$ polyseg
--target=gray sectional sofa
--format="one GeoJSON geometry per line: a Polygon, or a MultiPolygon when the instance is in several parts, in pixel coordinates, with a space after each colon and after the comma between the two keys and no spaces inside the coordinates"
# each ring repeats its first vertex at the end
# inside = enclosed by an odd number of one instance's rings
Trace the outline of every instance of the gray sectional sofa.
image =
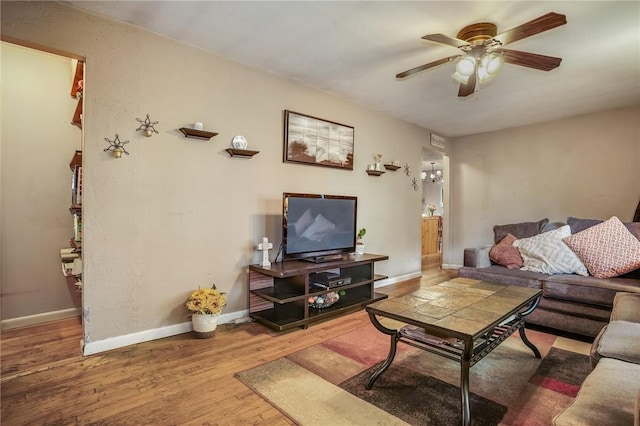
{"type": "Polygon", "coordinates": [[[582,384],[576,399],[561,413],[553,419],[554,426],[621,425],[640,426],[640,293],[618,293],[614,300],[610,323],[598,334],[591,347],[591,363],[594,368],[582,384]]]}
{"type": "MultiPolygon", "coordinates": [[[[464,249],[464,266],[459,269],[459,276],[504,284],[517,285],[542,289],[543,295],[538,308],[525,319],[529,323],[591,337],[595,337],[609,321],[615,295],[620,292],[640,293],[640,269],[616,278],[599,278],[574,274],[549,274],[509,268],[496,264],[489,259],[489,252],[494,245],[489,245],[481,247],[464,249]]],[[[524,227],[520,224],[496,226],[494,229],[496,245],[509,232],[520,238],[525,238],[540,232],[545,232],[560,228],[564,223],[550,223],[544,218],[541,222],[526,222],[524,227]]],[[[640,228],[640,223],[634,221],[631,225],[625,224],[636,238],[640,238],[635,232],[640,228]]],[[[569,225],[575,225],[576,231],[586,222],[569,217],[569,225]]]]}

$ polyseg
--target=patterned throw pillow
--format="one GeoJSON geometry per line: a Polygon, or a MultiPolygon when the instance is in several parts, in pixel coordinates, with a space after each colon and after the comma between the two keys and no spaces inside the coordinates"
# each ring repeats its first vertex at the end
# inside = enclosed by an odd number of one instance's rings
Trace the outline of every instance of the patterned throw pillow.
{"type": "Polygon", "coordinates": [[[540,234],[529,238],[525,238],[516,240],[513,245],[519,249],[524,261],[524,266],[520,269],[536,272],[551,274],[555,274],[564,273],[569,274],[574,273],[588,277],[588,272],[585,266],[571,249],[563,242],[563,238],[571,236],[569,225],[564,225],[558,229],[540,234]]]}
{"type": "Polygon", "coordinates": [[[624,274],[640,267],[640,243],[617,217],[613,216],[608,220],[562,240],[577,254],[587,268],[591,275],[598,278],[609,278],[624,274]]]}
{"type": "Polygon", "coordinates": [[[512,243],[516,241],[516,237],[509,232],[499,243],[492,247],[489,253],[489,256],[491,260],[498,264],[506,267],[510,269],[518,269],[525,265],[518,249],[519,248],[514,247],[512,243]]]}

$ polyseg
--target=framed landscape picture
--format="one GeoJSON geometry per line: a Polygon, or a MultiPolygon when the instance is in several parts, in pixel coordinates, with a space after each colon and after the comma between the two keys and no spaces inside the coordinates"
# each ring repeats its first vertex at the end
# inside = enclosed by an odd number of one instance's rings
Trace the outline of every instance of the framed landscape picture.
{"type": "Polygon", "coordinates": [[[290,162],[352,170],[354,157],[354,127],[290,111],[284,110],[284,162],[290,162]]]}

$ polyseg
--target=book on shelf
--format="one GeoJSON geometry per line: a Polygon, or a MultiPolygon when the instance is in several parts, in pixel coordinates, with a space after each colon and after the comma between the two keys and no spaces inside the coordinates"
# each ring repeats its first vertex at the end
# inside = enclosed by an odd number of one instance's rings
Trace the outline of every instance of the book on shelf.
{"type": "Polygon", "coordinates": [[[78,242],[82,240],[82,215],[81,211],[75,211],[73,217],[74,221],[73,225],[74,233],[74,240],[78,242]]]}
{"type": "Polygon", "coordinates": [[[83,181],[82,166],[78,166],[78,174],[77,195],[77,205],[82,205],[82,195],[83,181]]]}
{"type": "Polygon", "coordinates": [[[78,276],[82,274],[82,258],[76,258],[68,262],[64,260],[61,263],[62,271],[63,275],[68,277],[73,276],[78,276]]]}
{"type": "Polygon", "coordinates": [[[72,272],[71,274],[73,264],[70,262],[62,262],[61,264],[62,268],[62,272],[65,277],[67,277],[72,276],[72,272]]]}
{"type": "Polygon", "coordinates": [[[77,258],[73,260],[71,271],[72,275],[78,275],[82,274],[82,270],[83,266],[81,258],[77,258]]]}
{"type": "Polygon", "coordinates": [[[62,262],[73,262],[73,260],[80,257],[80,252],[76,251],[78,250],[74,248],[64,248],[60,250],[60,255],[62,262]]]}
{"type": "Polygon", "coordinates": [[[77,206],[82,205],[82,166],[75,166],[72,176],[71,188],[72,194],[71,192],[72,200],[72,205],[77,206]]]}

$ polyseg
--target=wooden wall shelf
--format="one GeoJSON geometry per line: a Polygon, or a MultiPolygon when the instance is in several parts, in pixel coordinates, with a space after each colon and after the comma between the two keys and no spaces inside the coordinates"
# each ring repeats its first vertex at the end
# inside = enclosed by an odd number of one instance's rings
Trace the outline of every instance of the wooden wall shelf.
{"type": "Polygon", "coordinates": [[[366,170],[367,174],[371,176],[380,176],[385,173],[384,171],[372,170],[366,170]]]}
{"type": "Polygon", "coordinates": [[[241,149],[227,148],[225,151],[232,157],[247,158],[251,158],[255,155],[259,153],[259,151],[245,150],[241,149]]]}
{"type": "Polygon", "coordinates": [[[202,130],[198,130],[190,128],[186,128],[184,127],[179,129],[185,137],[186,137],[209,140],[213,137],[217,135],[218,133],[211,132],[202,130]]]}
{"type": "Polygon", "coordinates": [[[75,167],[83,166],[82,165],[82,151],[80,150],[76,150],[72,159],[70,162],[69,166],[71,170],[71,171],[75,171],[75,167]]]}
{"type": "Polygon", "coordinates": [[[400,167],[400,166],[395,165],[391,164],[384,164],[385,169],[391,171],[395,171],[401,168],[400,167]]]}

